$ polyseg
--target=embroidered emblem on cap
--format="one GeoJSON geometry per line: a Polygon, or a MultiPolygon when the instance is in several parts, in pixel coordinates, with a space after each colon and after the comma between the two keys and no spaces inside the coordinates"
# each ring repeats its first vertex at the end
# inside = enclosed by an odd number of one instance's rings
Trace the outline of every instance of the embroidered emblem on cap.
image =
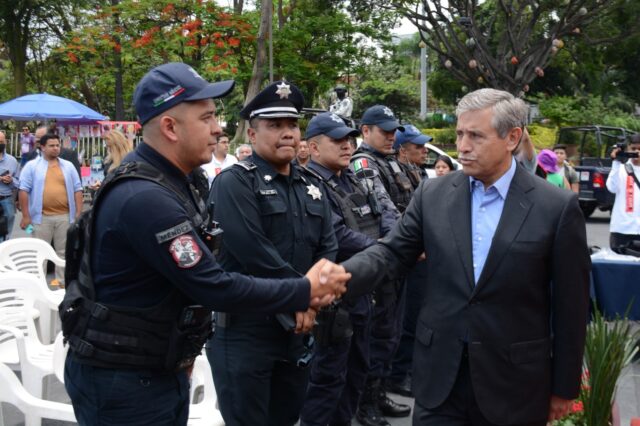
{"type": "Polygon", "coordinates": [[[290,85],[286,84],[287,83],[283,81],[282,83],[277,85],[277,89],[275,93],[280,96],[281,100],[287,98],[291,94],[290,85]]]}
{"type": "Polygon", "coordinates": [[[200,248],[192,235],[184,235],[176,238],[172,241],[169,247],[169,251],[179,268],[190,268],[196,265],[202,257],[202,252],[200,248]]]}
{"type": "Polygon", "coordinates": [[[313,200],[321,200],[322,196],[322,194],[319,188],[312,184],[311,184],[307,186],[308,191],[307,194],[311,196],[313,200]]]}
{"type": "Polygon", "coordinates": [[[272,180],[272,176],[267,174],[268,175],[264,175],[263,178],[266,182],[270,182],[272,180]]]}
{"type": "Polygon", "coordinates": [[[383,113],[388,116],[393,118],[394,116],[393,112],[390,108],[386,107],[383,108],[383,113]]]}
{"type": "Polygon", "coordinates": [[[339,117],[335,114],[331,114],[331,116],[330,116],[332,121],[342,124],[344,124],[344,121],[339,117]]]}
{"type": "Polygon", "coordinates": [[[184,92],[186,90],[181,85],[177,85],[167,92],[164,93],[153,99],[153,106],[156,107],[164,103],[169,101],[184,92]]]}

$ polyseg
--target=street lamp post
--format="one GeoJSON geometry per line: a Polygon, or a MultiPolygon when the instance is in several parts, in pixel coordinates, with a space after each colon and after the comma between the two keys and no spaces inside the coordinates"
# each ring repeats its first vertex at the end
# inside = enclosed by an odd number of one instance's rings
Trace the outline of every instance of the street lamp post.
{"type": "Polygon", "coordinates": [[[420,112],[420,117],[423,121],[426,117],[427,113],[427,47],[425,41],[420,41],[419,45],[421,49],[420,67],[421,85],[420,112]]]}

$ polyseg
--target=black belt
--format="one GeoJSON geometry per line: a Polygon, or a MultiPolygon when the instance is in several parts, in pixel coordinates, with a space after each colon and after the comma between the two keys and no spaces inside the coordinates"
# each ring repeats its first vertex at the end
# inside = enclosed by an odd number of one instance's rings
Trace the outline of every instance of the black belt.
{"type": "Polygon", "coordinates": [[[0,195],[0,200],[2,200],[12,197],[12,194],[8,195],[0,195]]]}

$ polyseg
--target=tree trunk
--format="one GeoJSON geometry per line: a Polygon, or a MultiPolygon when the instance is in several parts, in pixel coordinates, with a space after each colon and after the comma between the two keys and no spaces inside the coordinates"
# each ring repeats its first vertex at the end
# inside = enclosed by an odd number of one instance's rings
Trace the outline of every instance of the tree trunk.
{"type": "Polygon", "coordinates": [[[12,68],[14,83],[14,95],[18,97],[26,94],[26,75],[27,47],[30,34],[30,24],[32,12],[26,5],[22,5],[22,7],[14,9],[4,7],[2,19],[6,21],[1,27],[4,33],[0,36],[3,40],[7,49],[12,68]]]}
{"type": "Polygon", "coordinates": [[[234,14],[239,15],[243,13],[244,0],[234,0],[233,2],[233,6],[234,14]]]}
{"type": "MultiPolygon", "coordinates": [[[[122,63],[120,39],[117,32],[113,31],[115,44],[113,51],[114,78],[115,82],[114,92],[115,112],[115,121],[122,121],[125,119],[124,112],[123,83],[123,76],[122,63]]],[[[114,13],[114,27],[120,26],[119,13],[114,13]]],[[[120,0],[111,0],[112,6],[117,6],[120,2],[120,0]]]]}
{"type": "MultiPolygon", "coordinates": [[[[245,96],[245,105],[255,97],[259,92],[264,78],[265,66],[267,59],[267,52],[268,30],[273,14],[273,6],[271,0],[263,0],[261,7],[261,19],[257,38],[256,57],[254,64],[251,78],[248,85],[247,92],[245,96]]],[[[233,144],[245,143],[245,138],[247,123],[245,120],[240,119],[234,138],[233,144]]]]}

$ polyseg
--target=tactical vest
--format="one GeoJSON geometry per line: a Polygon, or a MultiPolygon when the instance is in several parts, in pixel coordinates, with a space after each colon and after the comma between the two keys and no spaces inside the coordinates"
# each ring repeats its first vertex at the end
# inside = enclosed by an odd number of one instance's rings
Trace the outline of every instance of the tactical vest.
{"type": "Polygon", "coordinates": [[[351,229],[366,235],[375,240],[380,239],[380,216],[374,212],[374,208],[369,204],[367,192],[364,189],[361,182],[354,176],[348,174],[348,178],[354,191],[353,193],[346,193],[337,183],[330,179],[325,179],[313,170],[307,168],[307,172],[312,174],[325,183],[335,196],[334,199],[337,203],[341,211],[346,226],[351,229]]]}
{"type": "Polygon", "coordinates": [[[200,352],[204,343],[211,333],[211,318],[210,311],[201,306],[188,306],[188,300],[175,288],[157,305],[147,308],[123,307],[95,302],[95,290],[91,268],[91,236],[95,221],[94,212],[99,208],[104,195],[122,180],[136,178],[154,182],[174,193],[185,207],[195,229],[200,230],[205,220],[205,209],[202,200],[194,196],[198,203],[197,209],[186,195],[155,168],[143,162],[130,162],[122,165],[106,178],[96,195],[94,206],[70,226],[67,237],[65,278],[67,283],[65,296],[59,307],[63,334],[70,347],[71,354],[78,362],[109,368],[140,368],[175,371],[188,367],[200,352]]]}
{"type": "Polygon", "coordinates": [[[398,162],[402,169],[409,179],[413,188],[413,190],[417,189],[417,188],[425,176],[424,170],[412,164],[407,164],[398,162]]]}
{"type": "Polygon", "coordinates": [[[404,212],[410,202],[413,192],[413,188],[411,182],[402,169],[398,161],[391,155],[383,157],[378,156],[368,152],[358,150],[353,156],[351,162],[360,158],[365,158],[374,162],[377,166],[382,183],[389,194],[391,200],[400,212],[404,212]]]}

